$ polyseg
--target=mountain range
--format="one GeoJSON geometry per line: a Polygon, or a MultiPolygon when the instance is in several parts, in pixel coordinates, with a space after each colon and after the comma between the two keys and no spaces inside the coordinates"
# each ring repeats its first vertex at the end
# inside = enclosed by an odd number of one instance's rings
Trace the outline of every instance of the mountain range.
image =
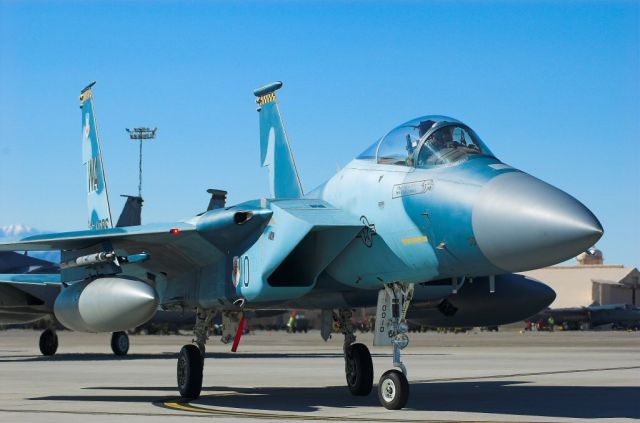
{"type": "MultiPolygon", "coordinates": [[[[0,227],[0,240],[4,241],[20,239],[21,238],[32,235],[50,232],[47,231],[36,229],[24,224],[13,224],[0,227]]],[[[31,251],[27,254],[33,257],[56,263],[60,262],[60,251],[31,251]]]]}

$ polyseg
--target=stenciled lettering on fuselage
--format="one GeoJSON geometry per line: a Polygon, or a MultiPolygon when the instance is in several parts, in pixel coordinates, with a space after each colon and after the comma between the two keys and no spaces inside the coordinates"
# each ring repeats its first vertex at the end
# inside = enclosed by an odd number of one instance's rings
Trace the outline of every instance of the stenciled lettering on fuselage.
{"type": "Polygon", "coordinates": [[[392,198],[396,198],[405,196],[421,194],[425,193],[429,191],[433,188],[433,180],[429,180],[417,181],[413,182],[398,184],[393,186],[392,191],[392,198]]]}
{"type": "Polygon", "coordinates": [[[99,188],[98,173],[98,157],[92,157],[87,163],[88,193],[96,192],[99,188]]]}

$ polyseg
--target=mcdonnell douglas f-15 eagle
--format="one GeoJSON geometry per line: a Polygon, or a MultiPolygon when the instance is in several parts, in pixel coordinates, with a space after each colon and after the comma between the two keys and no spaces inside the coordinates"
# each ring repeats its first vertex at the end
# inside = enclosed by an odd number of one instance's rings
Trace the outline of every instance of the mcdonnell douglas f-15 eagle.
{"type": "MultiPolygon", "coordinates": [[[[53,306],[55,317],[69,329],[88,332],[116,332],[140,325],[151,318],[158,308],[196,310],[195,341],[181,348],[177,363],[177,386],[183,398],[198,398],[202,387],[204,352],[212,317],[222,312],[227,341],[241,327],[244,311],[294,308],[323,310],[322,336],[327,339],[334,319],[344,334],[345,371],[348,388],[353,395],[369,395],[373,388],[373,366],[368,347],[356,342],[350,314],[354,307],[377,306],[374,344],[393,347],[393,368],[382,375],[377,386],[380,403],[388,409],[404,408],[409,396],[407,373],[399,352],[408,345],[406,318],[434,326],[486,326],[521,320],[540,311],[553,301],[555,293],[543,283],[512,273],[563,262],[592,246],[604,233],[599,221],[583,204],[561,190],[500,161],[470,127],[451,117],[432,115],[415,118],[390,130],[321,186],[304,194],[275,96],[282,83],[276,82],[255,90],[260,130],[260,160],[269,172],[270,196],[222,208],[214,208],[183,221],[113,228],[94,113],[92,84],[81,92],[83,160],[87,171],[90,229],[33,236],[0,244],[0,250],[61,250],[61,277],[53,306]]],[[[38,275],[0,275],[3,284],[31,286],[29,300],[37,299],[38,275]]],[[[23,297],[15,297],[16,308],[23,297]]]]}

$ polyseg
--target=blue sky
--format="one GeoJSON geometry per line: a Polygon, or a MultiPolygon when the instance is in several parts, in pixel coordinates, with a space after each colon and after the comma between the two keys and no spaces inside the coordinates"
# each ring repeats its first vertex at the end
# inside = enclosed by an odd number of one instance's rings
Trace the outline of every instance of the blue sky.
{"type": "Polygon", "coordinates": [[[190,217],[206,208],[209,187],[228,189],[230,203],[268,195],[267,171],[259,167],[257,116],[252,89],[272,80],[285,81],[279,99],[305,190],[314,188],[394,125],[422,114],[445,114],[471,125],[500,159],[565,190],[583,202],[599,217],[607,232],[599,244],[607,262],[640,266],[640,167],[640,5],[637,1],[489,2],[141,2],[24,2],[0,0],[0,225],[19,223],[50,230],[75,230],[86,226],[86,184],[81,159],[81,122],[78,98],[80,89],[94,79],[97,114],[114,219],[124,203],[117,195],[137,193],[137,145],[128,140],[124,127],[159,126],[158,139],[145,146],[143,193],[146,200],[142,219],[149,223],[190,217]]]}

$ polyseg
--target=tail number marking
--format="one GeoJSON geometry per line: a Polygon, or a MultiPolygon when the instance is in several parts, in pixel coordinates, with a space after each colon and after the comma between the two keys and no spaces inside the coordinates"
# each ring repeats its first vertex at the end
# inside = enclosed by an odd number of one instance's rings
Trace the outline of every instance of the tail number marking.
{"type": "Polygon", "coordinates": [[[88,192],[89,194],[98,190],[98,157],[92,157],[87,163],[88,192]]]}

